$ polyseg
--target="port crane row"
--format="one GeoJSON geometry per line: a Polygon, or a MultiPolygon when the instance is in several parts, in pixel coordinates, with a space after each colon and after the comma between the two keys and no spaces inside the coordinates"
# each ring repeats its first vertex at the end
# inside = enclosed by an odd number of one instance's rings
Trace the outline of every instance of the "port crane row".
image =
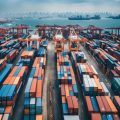
{"type": "Polygon", "coordinates": [[[80,48],[79,42],[80,44],[80,42],[83,43],[87,41],[88,40],[84,38],[80,38],[78,34],[76,33],[74,28],[71,28],[69,32],[68,40],[64,39],[63,34],[61,29],[59,29],[61,28],[57,29],[55,36],[53,38],[55,44],[55,48],[56,52],[60,52],[64,51],[64,44],[67,43],[68,43],[69,49],[69,51],[78,51],[80,48]]]}

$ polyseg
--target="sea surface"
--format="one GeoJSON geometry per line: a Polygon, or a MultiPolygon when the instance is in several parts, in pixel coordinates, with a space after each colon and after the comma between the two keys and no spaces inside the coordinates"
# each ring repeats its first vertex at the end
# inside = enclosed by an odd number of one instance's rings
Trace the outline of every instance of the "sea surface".
{"type": "Polygon", "coordinates": [[[63,18],[62,20],[62,18],[46,19],[30,18],[24,18],[26,19],[21,19],[15,20],[11,23],[7,23],[3,25],[0,25],[0,27],[12,27],[18,24],[18,25],[21,24],[26,24],[30,26],[30,29],[34,29],[36,25],[45,25],[43,24],[50,25],[55,25],[53,24],[58,25],[75,25],[77,24],[81,26],[86,27],[90,25],[94,25],[98,27],[104,28],[111,27],[120,27],[120,19],[106,19],[108,18],[97,20],[69,20],[66,18],[67,19],[63,18]]]}

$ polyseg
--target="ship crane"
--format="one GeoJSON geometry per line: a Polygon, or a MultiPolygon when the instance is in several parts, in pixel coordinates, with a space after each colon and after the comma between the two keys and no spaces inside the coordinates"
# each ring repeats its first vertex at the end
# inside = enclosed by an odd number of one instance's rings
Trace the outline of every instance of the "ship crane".
{"type": "Polygon", "coordinates": [[[72,51],[78,51],[80,49],[80,45],[79,44],[80,40],[79,36],[78,36],[73,28],[70,29],[69,42],[69,50],[72,51]]]}
{"type": "Polygon", "coordinates": [[[56,52],[60,52],[64,51],[64,44],[65,40],[62,33],[61,29],[57,29],[55,36],[54,35],[53,39],[55,43],[55,50],[56,52]]]}

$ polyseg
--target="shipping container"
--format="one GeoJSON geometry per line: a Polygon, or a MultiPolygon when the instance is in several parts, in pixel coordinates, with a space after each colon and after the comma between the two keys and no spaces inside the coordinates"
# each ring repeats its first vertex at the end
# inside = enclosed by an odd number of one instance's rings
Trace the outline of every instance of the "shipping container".
{"type": "Polygon", "coordinates": [[[60,52],[62,53],[58,53],[56,54],[57,58],[57,79],[60,86],[61,100],[62,109],[63,115],[78,115],[78,89],[76,83],[75,76],[70,60],[69,56],[67,52],[60,52]]]}

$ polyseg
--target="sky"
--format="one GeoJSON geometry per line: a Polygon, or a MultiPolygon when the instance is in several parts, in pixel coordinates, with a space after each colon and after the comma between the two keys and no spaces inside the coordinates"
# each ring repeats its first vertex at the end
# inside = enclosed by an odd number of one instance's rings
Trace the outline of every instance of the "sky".
{"type": "Polygon", "coordinates": [[[0,13],[14,13],[31,12],[67,12],[65,11],[72,12],[89,12],[87,13],[101,12],[120,13],[120,0],[0,0],[0,13]]]}

